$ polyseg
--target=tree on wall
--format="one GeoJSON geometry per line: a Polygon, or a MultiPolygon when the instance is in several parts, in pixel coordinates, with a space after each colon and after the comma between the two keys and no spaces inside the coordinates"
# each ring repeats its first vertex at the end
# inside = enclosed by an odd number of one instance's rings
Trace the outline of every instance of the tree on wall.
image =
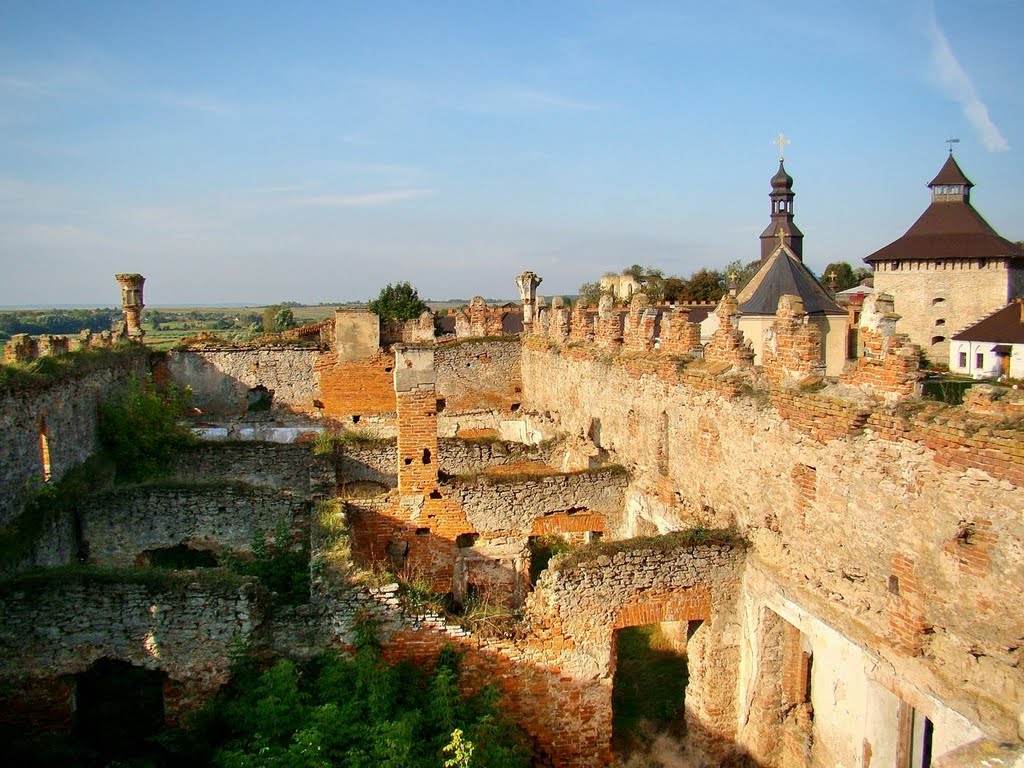
{"type": "Polygon", "coordinates": [[[596,282],[583,283],[579,287],[579,300],[585,306],[596,306],[599,302],[602,292],[600,284],[596,282]]]}
{"type": "Polygon", "coordinates": [[[277,304],[265,308],[262,315],[262,325],[264,332],[271,333],[276,333],[284,331],[296,326],[293,310],[281,304],[277,304]]]}
{"type": "Polygon", "coordinates": [[[429,308],[427,304],[421,300],[416,289],[408,282],[399,282],[393,285],[389,283],[386,287],[382,288],[377,298],[369,302],[368,308],[382,319],[396,319],[407,320],[416,318],[429,308]]]}

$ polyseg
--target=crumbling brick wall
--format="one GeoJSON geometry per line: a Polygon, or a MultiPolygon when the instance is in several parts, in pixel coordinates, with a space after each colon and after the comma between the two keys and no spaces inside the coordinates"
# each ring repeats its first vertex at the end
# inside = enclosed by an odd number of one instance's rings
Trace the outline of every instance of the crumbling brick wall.
{"type": "Polygon", "coordinates": [[[763,367],[766,378],[774,384],[793,384],[812,376],[822,376],[824,372],[824,362],[821,333],[818,327],[807,322],[807,316],[801,299],[794,295],[783,295],[779,300],[775,321],[766,335],[763,354],[763,367]]]}
{"type": "Polygon", "coordinates": [[[446,414],[474,411],[493,411],[510,412],[514,407],[518,408],[521,398],[520,355],[521,345],[518,338],[510,337],[507,341],[461,342],[440,345],[435,351],[436,392],[446,414]]]}

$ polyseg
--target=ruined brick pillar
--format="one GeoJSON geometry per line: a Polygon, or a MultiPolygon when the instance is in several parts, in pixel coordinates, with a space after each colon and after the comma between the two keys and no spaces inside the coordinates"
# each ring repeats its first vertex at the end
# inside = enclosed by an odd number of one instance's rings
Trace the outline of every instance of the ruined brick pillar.
{"type": "Polygon", "coordinates": [[[560,296],[552,297],[552,303],[549,333],[550,338],[560,343],[564,343],[567,339],[569,335],[570,321],[570,315],[569,311],[566,307],[564,298],[560,296]]]}
{"type": "Polygon", "coordinates": [[[896,333],[896,324],[900,317],[894,310],[893,296],[883,293],[875,293],[864,298],[859,322],[857,360],[842,376],[843,383],[861,387],[873,394],[879,395],[888,400],[896,400],[920,394],[921,366],[921,350],[918,345],[911,343],[908,336],[896,333]]]}
{"type": "Polygon", "coordinates": [[[629,313],[625,320],[625,327],[623,333],[624,347],[632,351],[644,352],[653,350],[654,344],[654,334],[657,315],[656,311],[649,308],[649,299],[644,293],[636,293],[631,300],[629,313]]]}
{"type": "Polygon", "coordinates": [[[487,335],[488,315],[488,309],[485,300],[480,296],[474,296],[471,300],[468,308],[469,330],[469,336],[479,338],[487,335]]]}
{"type": "Polygon", "coordinates": [[[29,362],[35,359],[38,355],[38,349],[37,342],[28,334],[14,334],[5,346],[3,360],[6,363],[20,363],[29,362]]]}
{"type": "Polygon", "coordinates": [[[616,351],[621,348],[623,340],[622,323],[622,318],[614,309],[614,301],[610,294],[603,294],[599,302],[598,315],[595,330],[595,343],[598,347],[616,351]]]}
{"type": "Polygon", "coordinates": [[[810,376],[824,376],[824,360],[822,352],[822,339],[820,329],[809,323],[802,300],[797,295],[782,295],[779,300],[774,324],[765,331],[763,364],[766,377],[775,384],[797,382],[810,376]]]}
{"type": "Polygon", "coordinates": [[[524,325],[528,330],[535,318],[536,290],[543,279],[531,271],[525,271],[516,278],[516,281],[523,307],[523,321],[524,325]]]}
{"type": "Polygon", "coordinates": [[[578,343],[592,343],[594,338],[594,332],[592,319],[585,306],[583,300],[578,300],[572,309],[570,320],[569,342],[578,343]]]}
{"type": "Polygon", "coordinates": [[[38,357],[55,356],[60,356],[68,353],[69,349],[69,342],[67,337],[55,335],[42,335],[38,341],[38,357]]]}
{"type": "Polygon", "coordinates": [[[669,354],[691,354],[701,349],[700,324],[689,322],[690,309],[686,307],[677,307],[662,314],[660,338],[661,342],[660,351],[669,354]]]}
{"type": "Polygon", "coordinates": [[[438,480],[437,464],[438,460],[436,376],[434,365],[434,347],[407,347],[395,346],[394,384],[397,408],[398,487],[402,495],[425,495],[436,489],[438,480]]]}
{"type": "Polygon", "coordinates": [[[719,328],[712,337],[705,350],[705,359],[711,362],[728,362],[735,366],[748,367],[753,365],[754,354],[751,344],[744,337],[738,326],[738,322],[741,315],[736,298],[726,293],[720,302],[716,311],[719,321],[719,328]]]}
{"type": "Polygon", "coordinates": [[[122,308],[125,318],[127,334],[132,339],[141,340],[144,334],[141,323],[142,313],[144,307],[143,298],[143,287],[145,279],[141,274],[133,273],[124,273],[115,275],[122,291],[122,308]]]}

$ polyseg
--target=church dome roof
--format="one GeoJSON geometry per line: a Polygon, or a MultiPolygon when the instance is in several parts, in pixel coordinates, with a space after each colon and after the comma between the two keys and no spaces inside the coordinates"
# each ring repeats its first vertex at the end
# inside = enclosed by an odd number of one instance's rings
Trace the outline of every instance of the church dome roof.
{"type": "Polygon", "coordinates": [[[777,173],[772,177],[771,181],[773,192],[787,192],[791,191],[793,184],[793,179],[785,170],[783,162],[780,159],[779,169],[777,173]]]}

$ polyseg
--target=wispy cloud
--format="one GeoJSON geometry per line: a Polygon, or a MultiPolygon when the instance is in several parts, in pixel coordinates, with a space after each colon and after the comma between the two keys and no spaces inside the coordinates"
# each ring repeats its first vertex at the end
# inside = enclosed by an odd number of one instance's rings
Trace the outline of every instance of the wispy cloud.
{"type": "Polygon", "coordinates": [[[437,190],[422,188],[406,188],[348,195],[318,195],[292,198],[291,204],[299,207],[326,208],[367,207],[388,205],[407,200],[426,197],[435,194],[437,190]]]}
{"type": "Polygon", "coordinates": [[[940,26],[932,9],[929,19],[929,35],[931,43],[931,71],[939,85],[949,97],[959,102],[967,119],[979,135],[986,149],[993,152],[1009,150],[1009,145],[989,115],[988,108],[979,96],[971,79],[959,62],[954,53],[948,39],[940,26]]]}
{"type": "Polygon", "coordinates": [[[485,95],[472,107],[478,111],[499,112],[578,112],[595,111],[602,108],[601,104],[566,97],[554,92],[538,89],[522,87],[511,87],[495,90],[485,95]]]}
{"type": "Polygon", "coordinates": [[[195,93],[169,93],[163,95],[160,99],[164,104],[186,110],[196,111],[219,117],[231,117],[237,114],[237,107],[209,94],[195,93]]]}

